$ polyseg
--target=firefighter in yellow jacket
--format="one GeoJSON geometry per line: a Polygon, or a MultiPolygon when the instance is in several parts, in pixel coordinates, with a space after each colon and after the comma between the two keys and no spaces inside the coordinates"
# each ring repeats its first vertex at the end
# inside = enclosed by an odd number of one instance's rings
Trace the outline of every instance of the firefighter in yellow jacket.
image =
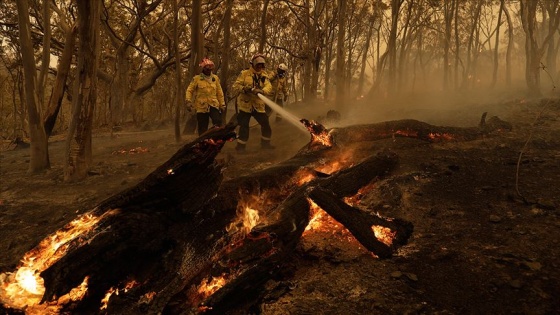
{"type": "Polygon", "coordinates": [[[237,142],[236,150],[240,151],[244,151],[249,137],[249,123],[252,116],[261,125],[261,147],[265,149],[273,149],[274,147],[270,144],[272,132],[268,116],[265,111],[265,104],[258,96],[258,94],[269,95],[272,91],[272,87],[270,82],[265,73],[265,57],[261,54],[255,54],[250,61],[251,67],[241,72],[234,83],[232,89],[235,94],[239,93],[237,100],[238,111],[237,120],[240,127],[237,142]]]}
{"type": "Polygon", "coordinates": [[[215,64],[209,58],[204,58],[199,65],[202,69],[199,75],[194,76],[186,91],[186,100],[188,109],[195,108],[198,126],[198,134],[199,136],[208,130],[209,118],[214,126],[222,126],[222,112],[225,108],[224,94],[218,76],[212,73],[215,64]]]}
{"type": "MultiPolygon", "coordinates": [[[[271,95],[274,102],[280,106],[284,108],[284,103],[286,103],[288,99],[287,79],[286,76],[288,68],[286,64],[280,63],[275,71],[271,73],[270,78],[271,84],[273,88],[271,95]]],[[[266,106],[267,115],[271,117],[272,109],[268,106],[266,106]]],[[[275,121],[278,122],[282,121],[281,115],[277,113],[275,121]]]]}

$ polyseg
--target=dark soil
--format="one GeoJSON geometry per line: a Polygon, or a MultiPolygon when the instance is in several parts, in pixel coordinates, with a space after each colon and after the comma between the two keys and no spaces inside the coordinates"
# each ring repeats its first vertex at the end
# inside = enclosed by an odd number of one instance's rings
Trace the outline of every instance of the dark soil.
{"type": "MultiPolygon", "coordinates": [[[[339,124],[371,123],[395,119],[414,118],[434,125],[468,127],[477,126],[483,111],[513,124],[513,131],[496,133],[476,141],[432,144],[409,138],[397,138],[361,144],[353,157],[357,161],[366,155],[389,148],[400,156],[400,165],[396,172],[362,196],[360,206],[385,216],[402,218],[414,223],[414,232],[409,244],[399,250],[392,259],[381,260],[362,249],[357,242],[340,231],[306,233],[292,259],[286,264],[280,277],[267,283],[268,294],[252,311],[264,314],[560,314],[560,187],[560,106],[558,102],[518,100],[450,109],[410,106],[371,113],[356,106],[353,112],[343,113],[339,124]]],[[[29,150],[4,145],[0,162],[0,273],[13,271],[23,255],[45,237],[104,199],[138,182],[177,151],[181,144],[175,143],[172,128],[144,131],[128,128],[111,138],[108,132],[96,131],[93,141],[94,163],[88,178],[80,183],[63,183],[62,159],[65,143],[61,136],[54,136],[49,144],[52,167],[46,174],[28,175],[29,150]]],[[[227,162],[226,179],[249,173],[289,158],[309,141],[309,136],[285,122],[273,124],[275,150],[259,151],[259,127],[252,128],[247,154],[235,153],[234,143],[228,143],[219,157],[227,162]]],[[[330,110],[326,105],[318,106],[291,105],[290,109],[301,117],[314,119],[330,110]]],[[[195,135],[183,136],[183,143],[193,140],[195,135]]]]}

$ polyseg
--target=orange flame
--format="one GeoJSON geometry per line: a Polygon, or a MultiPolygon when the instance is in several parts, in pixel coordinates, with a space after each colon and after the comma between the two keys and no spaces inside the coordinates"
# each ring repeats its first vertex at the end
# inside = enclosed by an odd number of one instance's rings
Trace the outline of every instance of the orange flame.
{"type": "Polygon", "coordinates": [[[106,293],[104,297],[101,301],[102,307],[101,305],[100,310],[107,309],[110,297],[114,294],[118,296],[121,290],[126,293],[126,292],[139,284],[136,280],[132,280],[127,283],[126,284],[123,289],[119,290],[119,288],[111,287],[106,293]]]}
{"type": "Polygon", "coordinates": [[[214,277],[213,276],[211,280],[207,279],[204,279],[201,284],[198,288],[197,293],[203,298],[201,299],[205,299],[213,294],[221,288],[226,284],[226,276],[227,275],[223,274],[222,275],[218,277],[214,277]]]}
{"type": "Polygon", "coordinates": [[[435,141],[441,140],[445,140],[447,141],[452,140],[455,138],[452,134],[446,133],[430,133],[429,136],[429,138],[435,141]]]}
{"type": "Polygon", "coordinates": [[[245,206],[238,207],[238,215],[236,220],[231,223],[227,228],[226,226],[226,231],[233,233],[240,233],[244,236],[248,235],[253,228],[259,223],[260,218],[258,210],[256,210],[247,205],[245,206]]]}
{"type": "Polygon", "coordinates": [[[376,238],[381,242],[388,246],[391,246],[395,237],[396,233],[397,232],[394,232],[389,228],[382,226],[374,225],[371,227],[374,233],[376,238]]]}
{"type": "MultiPolygon", "coordinates": [[[[8,273],[0,274],[0,302],[9,307],[28,310],[38,305],[45,291],[44,280],[40,277],[40,273],[48,268],[65,255],[72,244],[81,244],[88,241],[87,237],[81,236],[92,230],[95,225],[104,217],[115,213],[115,211],[108,211],[102,216],[98,217],[91,214],[85,214],[72,221],[62,228],[44,239],[33,249],[25,254],[21,261],[19,266],[14,273],[8,273]]],[[[81,285],[66,294],[71,296],[70,300],[76,300],[75,298],[80,295],[78,292],[87,291],[87,277],[81,285]]],[[[61,298],[56,302],[61,303],[69,300],[61,298]]]]}

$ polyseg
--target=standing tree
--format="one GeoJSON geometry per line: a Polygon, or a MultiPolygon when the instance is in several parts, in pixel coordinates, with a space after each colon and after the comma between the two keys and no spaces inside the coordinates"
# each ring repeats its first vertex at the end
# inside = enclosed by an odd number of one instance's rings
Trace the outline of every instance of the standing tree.
{"type": "MultiPolygon", "coordinates": [[[[227,93],[228,91],[227,86],[229,70],[230,50],[231,26],[231,21],[233,4],[233,0],[226,0],[226,9],[224,14],[223,25],[223,38],[222,55],[222,59],[220,75],[220,80],[224,94],[227,99],[227,93]]],[[[226,118],[228,102],[226,100],[226,109],[222,113],[222,121],[227,121],[226,118]]]]}
{"type": "Polygon", "coordinates": [[[76,0],[78,15],[78,35],[79,39],[75,86],[72,104],[72,115],[66,141],[66,161],[64,169],[64,181],[80,180],[85,178],[92,159],[91,143],[93,115],[97,96],[97,74],[99,54],[99,40],[100,2],[76,0]]]}
{"type": "Polygon", "coordinates": [[[29,168],[29,173],[36,173],[44,170],[50,167],[48,151],[48,142],[43,123],[38,110],[39,100],[37,92],[37,81],[35,63],[31,38],[29,11],[29,5],[27,0],[17,0],[18,22],[20,32],[19,36],[21,48],[21,56],[24,70],[25,90],[25,101],[27,105],[28,120],[31,143],[30,150],[31,148],[29,168]]]}
{"type": "Polygon", "coordinates": [[[175,75],[176,91],[177,91],[175,99],[175,120],[174,124],[175,138],[176,142],[180,142],[181,140],[180,122],[181,108],[184,101],[184,95],[182,92],[181,67],[181,59],[179,47],[179,7],[177,1],[179,0],[173,0],[173,42],[175,61],[175,75]]]}
{"type": "Polygon", "coordinates": [[[336,84],[336,103],[338,108],[342,108],[345,98],[344,72],[345,54],[344,48],[346,23],[346,0],[338,0],[338,27],[337,46],[336,69],[336,75],[337,79],[336,84]]]}
{"type": "Polygon", "coordinates": [[[529,94],[539,96],[541,94],[540,71],[542,67],[541,62],[545,50],[558,28],[560,20],[560,9],[556,0],[556,5],[548,11],[551,20],[547,34],[540,45],[538,41],[536,15],[539,2],[534,0],[520,0],[520,7],[521,21],[526,37],[525,43],[526,63],[526,71],[525,76],[529,94]]]}

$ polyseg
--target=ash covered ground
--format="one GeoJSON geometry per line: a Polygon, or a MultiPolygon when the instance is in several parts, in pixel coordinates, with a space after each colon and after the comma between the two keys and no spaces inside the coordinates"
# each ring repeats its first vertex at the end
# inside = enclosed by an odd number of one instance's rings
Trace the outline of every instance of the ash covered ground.
{"type": "MultiPolygon", "coordinates": [[[[396,138],[358,144],[353,149],[355,161],[382,150],[392,150],[400,156],[400,164],[395,172],[362,195],[360,207],[387,217],[398,217],[414,223],[414,232],[408,244],[399,250],[393,258],[382,260],[375,258],[344,232],[334,228],[305,234],[293,256],[277,277],[266,284],[267,294],[250,312],[269,314],[560,314],[560,245],[560,102],[556,100],[511,100],[442,108],[406,104],[372,112],[369,105],[357,106],[351,112],[343,113],[340,121],[327,127],[410,118],[441,126],[473,127],[477,125],[483,112],[512,123],[513,131],[496,133],[479,140],[466,142],[453,141],[433,144],[410,138],[396,138]]],[[[62,161],[64,142],[63,136],[54,136],[49,144],[52,168],[46,174],[26,175],[29,150],[4,146],[0,158],[0,273],[13,271],[23,255],[45,237],[113,194],[137,183],[178,150],[181,145],[174,142],[172,127],[161,128],[126,128],[113,138],[101,129],[93,133],[94,162],[89,178],[79,183],[63,183],[62,161]]],[[[237,154],[234,149],[235,143],[228,143],[218,157],[228,164],[224,174],[227,179],[268,167],[292,156],[309,141],[309,136],[290,124],[273,122],[273,142],[277,148],[272,151],[259,151],[259,127],[252,128],[247,154],[237,154]]],[[[301,117],[315,120],[332,108],[325,104],[314,105],[292,104],[286,107],[301,117]]],[[[184,136],[184,144],[196,137],[184,136]]],[[[250,311],[245,310],[231,313],[243,314],[250,311]]]]}

